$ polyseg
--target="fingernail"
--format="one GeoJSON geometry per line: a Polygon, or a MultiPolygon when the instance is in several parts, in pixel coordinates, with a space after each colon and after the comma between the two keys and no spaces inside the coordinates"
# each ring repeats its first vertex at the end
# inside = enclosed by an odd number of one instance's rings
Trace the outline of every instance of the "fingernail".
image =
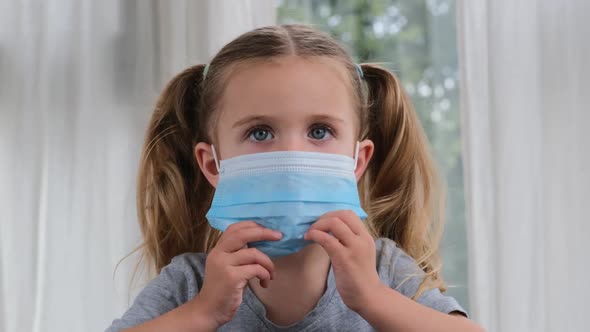
{"type": "Polygon", "coordinates": [[[278,231],[274,231],[274,234],[278,237],[282,237],[282,233],[278,231]]]}

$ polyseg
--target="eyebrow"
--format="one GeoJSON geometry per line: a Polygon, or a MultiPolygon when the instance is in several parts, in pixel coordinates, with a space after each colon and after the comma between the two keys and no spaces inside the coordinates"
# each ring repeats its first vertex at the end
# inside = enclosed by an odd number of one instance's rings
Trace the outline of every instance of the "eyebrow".
{"type": "Polygon", "coordinates": [[[261,115],[254,115],[252,116],[248,116],[241,119],[235,122],[232,127],[233,128],[239,127],[247,124],[253,122],[269,122],[272,118],[267,116],[261,115]]]}
{"type": "MultiPolygon", "coordinates": [[[[243,126],[249,123],[256,122],[273,122],[274,118],[269,116],[263,115],[251,115],[253,116],[248,116],[241,119],[235,122],[232,126],[232,128],[243,126]]],[[[346,122],[344,119],[330,115],[324,114],[317,114],[309,117],[315,121],[332,121],[342,123],[346,122]]]]}
{"type": "Polygon", "coordinates": [[[317,115],[313,115],[309,118],[311,118],[315,121],[331,121],[343,123],[345,122],[345,120],[339,117],[336,117],[332,115],[323,114],[319,114],[317,115]]]}

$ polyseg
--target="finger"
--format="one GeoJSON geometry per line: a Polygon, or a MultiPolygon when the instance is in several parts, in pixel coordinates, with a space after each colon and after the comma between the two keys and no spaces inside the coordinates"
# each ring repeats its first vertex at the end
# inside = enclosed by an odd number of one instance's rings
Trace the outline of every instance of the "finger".
{"type": "Polygon", "coordinates": [[[237,275],[238,280],[249,280],[256,277],[261,281],[261,286],[265,287],[267,285],[271,275],[269,271],[262,266],[257,264],[252,264],[248,265],[243,265],[236,267],[237,275]]]}
{"type": "Polygon", "coordinates": [[[339,210],[335,211],[332,211],[325,214],[321,217],[339,217],[345,223],[346,223],[353,233],[360,235],[366,230],[364,225],[362,221],[354,211],[350,210],[339,210]]]}
{"type": "Polygon", "coordinates": [[[357,235],[353,233],[346,223],[344,223],[342,219],[338,217],[322,217],[309,228],[311,229],[320,230],[324,232],[329,232],[333,234],[344,246],[349,246],[355,242],[357,235]]]}
{"type": "Polygon", "coordinates": [[[230,254],[230,264],[235,266],[255,264],[259,264],[269,271],[271,275],[271,280],[274,279],[274,264],[270,258],[259,250],[255,248],[249,248],[247,249],[242,249],[230,254]]]}
{"type": "Polygon", "coordinates": [[[323,231],[315,229],[310,229],[305,235],[305,240],[310,240],[322,246],[326,251],[331,258],[337,256],[339,252],[345,249],[343,245],[334,237],[327,233],[323,231]]]}
{"type": "Polygon", "coordinates": [[[282,236],[281,232],[276,231],[257,225],[257,227],[248,227],[236,230],[224,238],[223,243],[220,243],[222,250],[228,253],[234,252],[242,248],[247,245],[247,243],[267,240],[270,241],[275,241],[279,240],[282,236]]]}
{"type": "Polygon", "coordinates": [[[258,226],[261,226],[253,221],[242,221],[230,225],[227,228],[224,232],[225,233],[229,233],[234,232],[240,229],[258,226]]]}
{"type": "Polygon", "coordinates": [[[242,221],[230,225],[226,229],[222,234],[218,241],[218,245],[220,248],[224,246],[223,243],[227,241],[227,239],[233,237],[233,233],[234,233],[242,229],[250,228],[255,227],[263,227],[253,221],[242,221]]]}

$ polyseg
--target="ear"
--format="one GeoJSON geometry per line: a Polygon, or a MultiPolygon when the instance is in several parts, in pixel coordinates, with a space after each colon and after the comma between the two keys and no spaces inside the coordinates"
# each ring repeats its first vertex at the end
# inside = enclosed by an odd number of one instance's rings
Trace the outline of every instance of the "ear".
{"type": "Polygon", "coordinates": [[[356,180],[358,181],[364,173],[367,168],[374,151],[374,144],[371,140],[367,139],[359,142],[359,150],[358,154],[357,165],[355,171],[356,180]]]}
{"type": "Polygon", "coordinates": [[[195,146],[194,150],[194,154],[200,168],[202,172],[205,176],[211,185],[216,188],[217,184],[219,180],[219,175],[214,157],[213,156],[212,147],[209,143],[200,142],[195,146]]]}

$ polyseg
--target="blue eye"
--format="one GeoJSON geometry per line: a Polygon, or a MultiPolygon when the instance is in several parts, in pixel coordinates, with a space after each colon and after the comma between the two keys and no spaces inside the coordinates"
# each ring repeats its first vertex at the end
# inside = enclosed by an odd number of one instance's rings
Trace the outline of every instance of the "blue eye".
{"type": "Polygon", "coordinates": [[[273,138],[275,138],[274,137],[270,131],[266,129],[261,128],[257,128],[255,129],[254,129],[249,132],[248,139],[255,142],[260,142],[269,140],[273,138]]]}
{"type": "Polygon", "coordinates": [[[317,140],[325,140],[332,136],[332,134],[331,129],[330,129],[325,126],[318,126],[313,128],[312,128],[308,135],[311,138],[317,140]]]}

